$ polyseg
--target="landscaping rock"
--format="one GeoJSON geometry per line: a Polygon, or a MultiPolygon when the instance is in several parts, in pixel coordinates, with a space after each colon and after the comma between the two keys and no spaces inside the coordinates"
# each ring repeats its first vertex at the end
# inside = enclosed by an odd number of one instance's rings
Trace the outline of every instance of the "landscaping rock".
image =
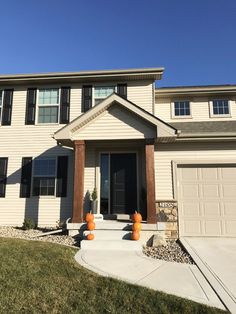
{"type": "Polygon", "coordinates": [[[145,254],[150,257],[167,261],[174,262],[183,263],[194,264],[194,263],[191,257],[184,249],[181,244],[178,241],[168,240],[165,246],[163,245],[155,247],[151,247],[145,246],[143,250],[144,254],[145,254]]]}
{"type": "Polygon", "coordinates": [[[166,246],[167,244],[167,243],[163,236],[159,235],[160,234],[155,234],[154,236],[153,234],[152,243],[152,247],[166,246]]]}
{"type": "Polygon", "coordinates": [[[71,246],[78,246],[78,242],[76,238],[77,237],[72,237],[67,235],[64,233],[52,235],[38,237],[36,236],[41,235],[45,232],[55,230],[55,229],[40,230],[40,229],[23,230],[22,228],[10,227],[0,227],[0,237],[4,237],[17,238],[30,240],[41,241],[50,242],[71,246]]]}

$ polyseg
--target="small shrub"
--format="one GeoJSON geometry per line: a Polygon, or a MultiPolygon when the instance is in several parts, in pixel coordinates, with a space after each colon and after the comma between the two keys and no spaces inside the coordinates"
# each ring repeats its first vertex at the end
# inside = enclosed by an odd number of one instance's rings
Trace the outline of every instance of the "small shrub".
{"type": "Polygon", "coordinates": [[[25,218],[23,224],[22,228],[24,229],[22,230],[27,230],[34,229],[36,228],[36,224],[35,223],[32,219],[28,218],[25,218]]]}
{"type": "Polygon", "coordinates": [[[97,199],[97,191],[95,187],[91,195],[92,201],[96,201],[97,199]]]}

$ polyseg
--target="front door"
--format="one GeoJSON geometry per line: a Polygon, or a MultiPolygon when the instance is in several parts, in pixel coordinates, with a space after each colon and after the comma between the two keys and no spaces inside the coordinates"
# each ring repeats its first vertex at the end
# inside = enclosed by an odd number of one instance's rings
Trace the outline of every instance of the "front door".
{"type": "Polygon", "coordinates": [[[121,153],[115,153],[113,154],[102,154],[101,159],[101,213],[106,214],[106,213],[115,214],[132,214],[137,208],[137,172],[136,153],[129,153],[125,154],[121,153]]]}

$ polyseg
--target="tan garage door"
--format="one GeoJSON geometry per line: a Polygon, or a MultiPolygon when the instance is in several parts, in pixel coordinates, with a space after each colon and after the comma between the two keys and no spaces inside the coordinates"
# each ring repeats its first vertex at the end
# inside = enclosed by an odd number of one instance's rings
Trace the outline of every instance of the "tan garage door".
{"type": "Polygon", "coordinates": [[[211,166],[207,165],[178,165],[177,172],[178,206],[179,206],[179,226],[180,236],[236,236],[236,165],[215,165],[211,166]]]}

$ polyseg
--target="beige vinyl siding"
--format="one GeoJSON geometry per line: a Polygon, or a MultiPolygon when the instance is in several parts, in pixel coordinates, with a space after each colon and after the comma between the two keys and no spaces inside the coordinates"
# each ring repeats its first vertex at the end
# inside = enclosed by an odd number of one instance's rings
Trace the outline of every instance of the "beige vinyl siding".
{"type": "Polygon", "coordinates": [[[154,104],[153,99],[153,82],[151,81],[138,81],[136,82],[128,82],[127,92],[127,96],[128,100],[129,100],[145,110],[153,114],[153,108],[154,104]]]}
{"type": "Polygon", "coordinates": [[[156,146],[155,151],[155,163],[156,199],[161,200],[169,200],[174,198],[173,188],[173,176],[172,161],[180,161],[182,162],[193,161],[193,164],[202,161],[212,163],[212,164],[217,163],[219,164],[228,160],[234,162],[235,162],[236,158],[236,148],[234,143],[187,143],[165,144],[160,144],[156,146]]]}
{"type": "MultiPolygon", "coordinates": [[[[210,98],[195,97],[191,99],[188,97],[181,99],[190,101],[191,111],[191,117],[187,118],[178,118],[172,117],[172,113],[171,108],[172,102],[180,100],[179,98],[173,99],[166,99],[156,98],[155,109],[155,115],[161,119],[167,122],[180,122],[187,121],[185,122],[202,121],[225,121],[229,120],[236,119],[236,105],[235,98],[231,98],[230,97],[229,103],[231,115],[230,117],[210,117],[210,98]]],[[[215,99],[229,99],[229,98],[225,97],[217,97],[216,95],[215,99]]]]}
{"type": "Polygon", "coordinates": [[[73,136],[76,138],[88,140],[96,140],[103,139],[101,140],[118,139],[130,139],[153,138],[157,135],[154,127],[147,124],[139,117],[131,113],[127,110],[118,105],[111,107],[99,116],[94,120],[93,120],[87,125],[83,128],[77,131],[73,136]]]}
{"type": "Polygon", "coordinates": [[[69,149],[63,148],[57,145],[55,141],[51,136],[61,125],[25,125],[26,89],[15,89],[13,99],[12,126],[0,126],[0,157],[9,157],[8,164],[7,175],[8,179],[6,189],[6,198],[0,198],[0,225],[21,225],[26,215],[32,217],[38,218],[39,225],[51,225],[55,226],[57,220],[63,220],[71,216],[72,202],[73,178],[73,151],[69,149]],[[34,158],[39,156],[50,157],[61,155],[69,155],[68,194],[66,198],[46,197],[33,197],[29,199],[19,198],[21,173],[21,167],[22,157],[32,157],[34,158]]]}

